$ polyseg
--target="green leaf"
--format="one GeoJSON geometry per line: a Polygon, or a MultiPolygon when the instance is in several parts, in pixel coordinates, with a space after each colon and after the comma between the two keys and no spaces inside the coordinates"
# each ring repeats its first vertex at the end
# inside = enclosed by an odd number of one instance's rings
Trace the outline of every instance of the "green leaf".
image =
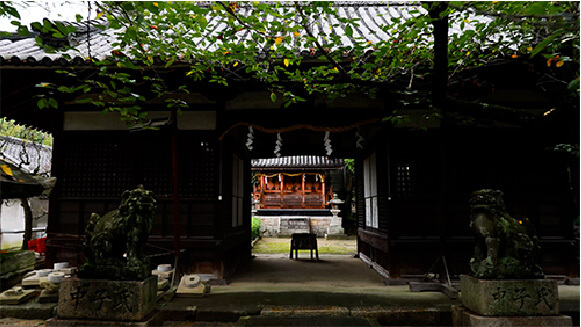
{"type": "Polygon", "coordinates": [[[550,36],[546,38],[535,46],[530,56],[531,58],[533,57],[538,53],[542,51],[554,40],[565,31],[561,30],[557,30],[550,36]]]}
{"type": "Polygon", "coordinates": [[[573,90],[579,90],[580,86],[580,82],[579,78],[576,79],[571,81],[568,85],[568,89],[573,90]]]}
{"type": "Polygon", "coordinates": [[[78,103],[89,103],[93,101],[93,99],[89,97],[84,98],[80,99],[79,99],[74,102],[78,103]]]}
{"type": "Polygon", "coordinates": [[[29,36],[30,34],[30,33],[26,25],[20,25],[18,28],[18,35],[21,36],[29,36]]]}
{"type": "Polygon", "coordinates": [[[48,105],[51,107],[56,108],[54,109],[58,108],[58,102],[53,98],[49,98],[48,101],[48,105]]]}
{"type": "Polygon", "coordinates": [[[345,35],[348,37],[352,37],[353,35],[353,27],[352,29],[351,25],[346,25],[345,30],[345,35]]]}
{"type": "Polygon", "coordinates": [[[270,94],[272,95],[270,96],[271,100],[273,103],[276,102],[277,98],[276,94],[274,92],[270,94]]]}

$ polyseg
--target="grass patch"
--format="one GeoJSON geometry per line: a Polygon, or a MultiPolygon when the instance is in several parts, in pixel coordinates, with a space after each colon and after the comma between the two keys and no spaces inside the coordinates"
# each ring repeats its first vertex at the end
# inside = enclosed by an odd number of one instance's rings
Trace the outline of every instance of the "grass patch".
{"type": "MultiPolygon", "coordinates": [[[[288,254],[290,251],[290,239],[262,239],[256,243],[252,251],[255,254],[288,254]]],[[[333,244],[333,242],[318,240],[318,248],[319,254],[352,254],[356,252],[354,246],[346,246],[344,241],[340,242],[335,242],[338,244],[333,244]]],[[[310,252],[307,250],[299,250],[299,252],[310,252]]]]}

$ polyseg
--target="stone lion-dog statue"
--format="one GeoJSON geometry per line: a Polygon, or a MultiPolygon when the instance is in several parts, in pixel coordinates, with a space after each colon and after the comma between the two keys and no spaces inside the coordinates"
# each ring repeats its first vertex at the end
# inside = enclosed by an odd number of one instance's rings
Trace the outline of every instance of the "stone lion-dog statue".
{"type": "Polygon", "coordinates": [[[123,191],[121,203],[118,209],[111,211],[100,217],[96,212],[92,214],[85,231],[84,252],[87,262],[80,267],[78,275],[82,278],[93,278],[117,280],[143,280],[151,275],[151,270],[145,259],[143,250],[152,228],[152,224],[156,209],[156,201],[152,191],[144,190],[141,184],[136,189],[123,191]]]}
{"type": "Polygon", "coordinates": [[[540,249],[537,243],[537,238],[529,221],[525,218],[519,220],[512,217],[506,212],[502,191],[486,189],[473,192],[470,201],[471,207],[470,226],[476,233],[475,255],[470,261],[472,276],[480,278],[543,278],[543,271],[537,263],[538,253],[540,249]]]}

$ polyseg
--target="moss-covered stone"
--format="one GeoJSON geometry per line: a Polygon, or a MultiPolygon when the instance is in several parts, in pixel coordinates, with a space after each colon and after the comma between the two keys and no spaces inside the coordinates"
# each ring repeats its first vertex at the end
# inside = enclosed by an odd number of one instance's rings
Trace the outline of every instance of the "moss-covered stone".
{"type": "Polygon", "coordinates": [[[476,232],[476,243],[475,254],[470,263],[472,275],[479,278],[543,278],[543,271],[537,263],[538,253],[540,248],[537,244],[537,238],[529,221],[525,218],[518,220],[510,216],[506,211],[502,191],[485,189],[474,192],[470,200],[471,206],[470,226],[476,232]]]}
{"type": "Polygon", "coordinates": [[[140,185],[137,189],[123,192],[121,204],[118,209],[110,212],[101,217],[97,214],[93,213],[89,222],[86,227],[84,250],[87,262],[79,268],[78,277],[86,278],[119,280],[143,280],[151,275],[151,270],[143,255],[143,249],[151,231],[152,223],[156,208],[156,202],[152,191],[146,190],[140,185]]]}

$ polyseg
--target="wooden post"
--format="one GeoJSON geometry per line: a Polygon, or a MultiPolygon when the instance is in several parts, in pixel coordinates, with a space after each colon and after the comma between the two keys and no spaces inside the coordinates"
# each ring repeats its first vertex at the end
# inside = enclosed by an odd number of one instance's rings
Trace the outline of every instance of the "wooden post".
{"type": "Polygon", "coordinates": [[[262,209],[263,209],[264,200],[265,188],[266,188],[265,181],[265,177],[263,174],[260,179],[260,189],[259,204],[259,208],[262,209]]]}
{"type": "Polygon", "coordinates": [[[283,187],[284,185],[282,172],[280,175],[279,173],[280,181],[280,188],[281,206],[281,210],[284,205],[284,197],[283,187]]]}
{"type": "Polygon", "coordinates": [[[326,204],[325,183],[325,177],[324,173],[321,174],[322,188],[321,186],[322,190],[323,205],[323,209],[325,208],[326,204]]]}
{"type": "Polygon", "coordinates": [[[302,207],[304,210],[305,204],[305,173],[303,173],[302,176],[302,207]]]}
{"type": "Polygon", "coordinates": [[[20,198],[21,204],[23,208],[25,216],[25,230],[22,242],[22,247],[20,247],[24,250],[28,250],[28,241],[32,240],[33,220],[33,213],[28,201],[28,198],[20,198]]]}

